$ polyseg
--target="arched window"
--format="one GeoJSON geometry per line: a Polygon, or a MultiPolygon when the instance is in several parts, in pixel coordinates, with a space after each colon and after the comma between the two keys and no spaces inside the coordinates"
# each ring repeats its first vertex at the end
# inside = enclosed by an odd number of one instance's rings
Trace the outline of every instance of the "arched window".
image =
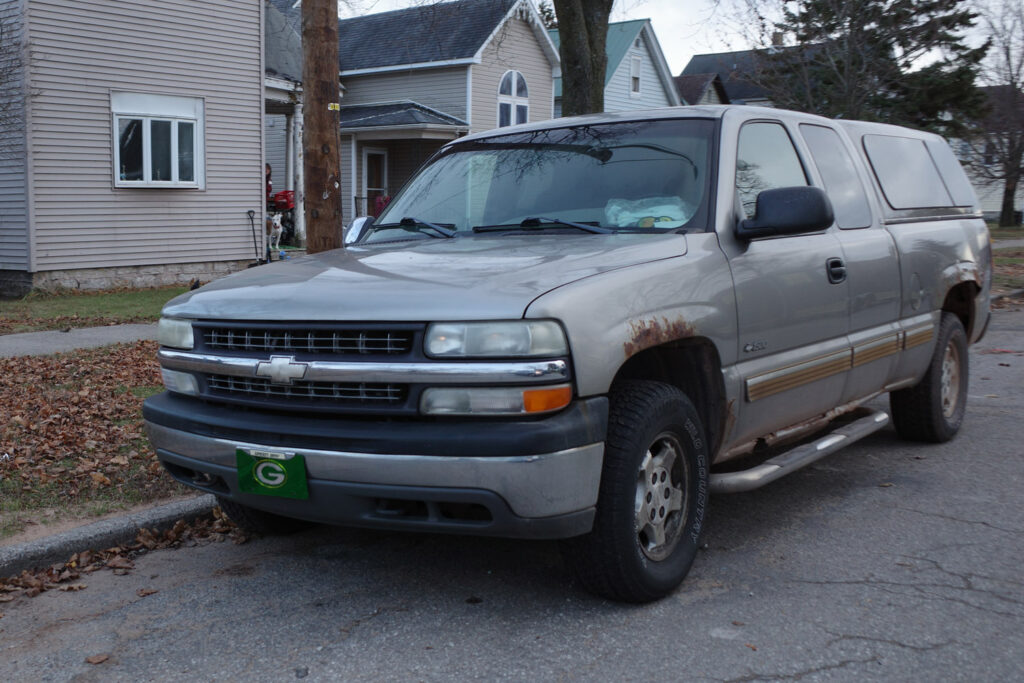
{"type": "Polygon", "coordinates": [[[516,71],[509,71],[504,74],[499,84],[498,101],[498,128],[528,122],[529,108],[528,91],[525,79],[521,73],[516,71]]]}

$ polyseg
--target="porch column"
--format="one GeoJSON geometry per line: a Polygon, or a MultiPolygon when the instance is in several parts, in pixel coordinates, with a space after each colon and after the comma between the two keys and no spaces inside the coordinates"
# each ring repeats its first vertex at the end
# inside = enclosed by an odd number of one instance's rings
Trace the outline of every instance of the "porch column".
{"type": "Polygon", "coordinates": [[[294,112],[286,115],[286,162],[285,189],[290,190],[295,190],[294,163],[295,148],[294,125],[294,112]]]}
{"type": "Polygon", "coordinates": [[[306,236],[304,216],[304,174],[303,169],[304,165],[302,140],[303,116],[303,104],[299,101],[295,106],[292,129],[293,134],[291,140],[295,157],[293,165],[295,188],[295,226],[298,245],[304,247],[306,244],[306,236]]]}

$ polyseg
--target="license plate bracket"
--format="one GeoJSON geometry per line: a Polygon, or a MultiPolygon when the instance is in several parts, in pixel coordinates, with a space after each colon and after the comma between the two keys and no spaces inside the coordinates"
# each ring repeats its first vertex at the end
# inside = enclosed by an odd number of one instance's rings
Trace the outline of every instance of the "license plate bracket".
{"type": "Polygon", "coordinates": [[[288,451],[267,449],[237,448],[236,453],[237,472],[240,490],[244,493],[299,499],[308,499],[309,495],[304,455],[288,451]]]}

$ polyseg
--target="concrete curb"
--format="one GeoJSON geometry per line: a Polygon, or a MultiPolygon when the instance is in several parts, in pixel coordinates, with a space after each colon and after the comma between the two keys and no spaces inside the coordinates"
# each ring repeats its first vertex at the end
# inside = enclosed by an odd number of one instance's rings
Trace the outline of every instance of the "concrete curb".
{"type": "Polygon", "coordinates": [[[104,549],[134,540],[140,528],[154,529],[161,531],[171,528],[180,518],[189,521],[209,513],[216,504],[215,496],[207,494],[195,498],[168,504],[90,524],[56,535],[17,545],[0,548],[0,578],[18,574],[24,570],[67,561],[73,553],[82,551],[104,549]]]}
{"type": "Polygon", "coordinates": [[[993,296],[989,300],[993,302],[999,301],[1003,299],[1012,298],[1024,297],[1024,289],[1019,289],[1013,291],[993,296]]]}

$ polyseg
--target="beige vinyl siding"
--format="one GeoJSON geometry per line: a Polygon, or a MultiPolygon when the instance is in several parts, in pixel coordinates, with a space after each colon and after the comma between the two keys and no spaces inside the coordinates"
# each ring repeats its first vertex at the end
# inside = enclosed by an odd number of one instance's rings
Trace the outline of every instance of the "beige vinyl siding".
{"type": "Polygon", "coordinates": [[[624,111],[668,106],[672,104],[663,84],[659,77],[645,39],[641,37],[641,48],[631,47],[623,58],[605,87],[604,108],[606,112],[624,111]],[[640,83],[640,94],[631,93],[631,65],[633,57],[641,58],[640,83]]]}
{"type": "Polygon", "coordinates": [[[463,120],[466,116],[466,66],[416,69],[361,76],[341,76],[344,87],[344,104],[349,105],[411,100],[463,120]]]}
{"type": "Polygon", "coordinates": [[[708,87],[700,99],[696,104],[701,105],[709,105],[722,104],[722,101],[715,87],[713,85],[708,87]]]}
{"type": "Polygon", "coordinates": [[[0,21],[3,31],[3,43],[0,47],[0,68],[6,69],[0,78],[0,270],[27,271],[29,257],[28,242],[27,185],[27,172],[25,152],[24,97],[23,66],[20,62],[22,33],[22,0],[3,0],[0,4],[0,21]]]}
{"type": "Polygon", "coordinates": [[[255,210],[258,221],[263,207],[261,3],[250,0],[163,0],[158,4],[145,0],[28,0],[29,33],[34,57],[30,73],[32,96],[29,124],[33,179],[30,198],[33,208],[33,271],[79,268],[236,260],[254,257],[253,238],[246,211],[255,210]],[[205,157],[206,189],[113,188],[111,91],[147,93],[203,99],[205,108],[205,157]]]}
{"type": "Polygon", "coordinates": [[[482,64],[471,66],[472,80],[472,111],[471,132],[489,130],[497,127],[497,101],[500,79],[509,70],[519,71],[525,77],[529,94],[529,122],[540,121],[552,118],[553,88],[552,67],[541,47],[534,32],[523,19],[513,18],[508,21],[485,49],[482,58],[482,64]]]}

